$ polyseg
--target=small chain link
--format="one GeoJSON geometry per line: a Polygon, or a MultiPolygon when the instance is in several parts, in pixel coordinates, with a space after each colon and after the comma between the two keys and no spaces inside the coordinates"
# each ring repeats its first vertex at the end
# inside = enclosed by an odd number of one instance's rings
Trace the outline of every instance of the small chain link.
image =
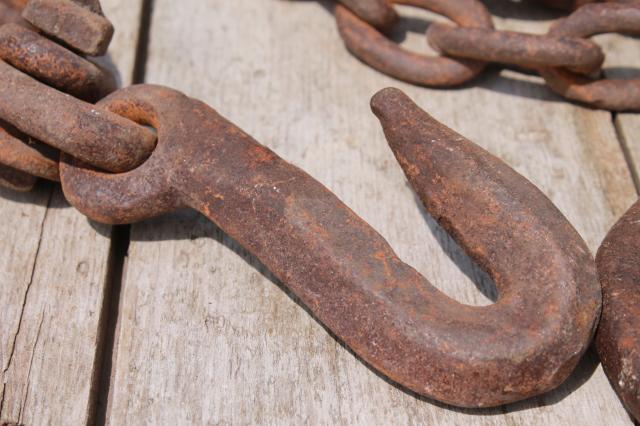
{"type": "Polygon", "coordinates": [[[0,19],[6,24],[0,26],[0,77],[3,83],[0,87],[0,185],[16,190],[29,190],[35,182],[35,177],[58,181],[59,150],[93,166],[112,172],[123,172],[135,168],[147,158],[155,145],[155,135],[152,131],[129,120],[89,103],[97,101],[116,89],[115,79],[112,74],[79,54],[94,55],[105,53],[113,33],[113,26],[103,15],[98,0],[31,0],[27,3],[16,1],[2,3],[0,19]],[[55,37],[56,42],[46,37],[43,33],[55,37]],[[26,20],[17,18],[21,13],[26,20]]]}
{"type": "Polygon", "coordinates": [[[98,0],[30,0],[24,10],[23,15],[25,19],[48,35],[64,42],[75,50],[90,56],[100,56],[105,54],[114,32],[111,22],[104,17],[98,0]]]}
{"type": "MultiPolygon", "coordinates": [[[[430,86],[453,86],[467,82],[481,73],[485,66],[485,62],[462,58],[444,57],[431,57],[407,51],[387,38],[374,27],[345,7],[337,5],[335,13],[340,33],[348,49],[357,57],[374,68],[393,77],[412,83],[430,86]]],[[[461,26],[467,27],[493,29],[491,16],[486,8],[476,0],[398,0],[394,3],[409,5],[434,12],[445,16],[461,26]]]]}
{"type": "MultiPolygon", "coordinates": [[[[404,81],[427,86],[442,87],[460,85],[476,77],[487,63],[501,63],[539,71],[550,88],[567,98],[601,108],[619,111],[640,110],[640,79],[616,80],[600,80],[590,77],[600,73],[605,56],[600,47],[588,38],[592,35],[611,32],[640,34],[640,0],[620,0],[597,4],[592,1],[578,0],[547,0],[542,2],[561,9],[576,9],[569,17],[556,22],[548,34],[541,35],[495,30],[489,12],[479,0],[392,0],[393,4],[410,5],[444,15],[458,26],[435,22],[428,27],[427,36],[430,46],[440,53],[441,57],[429,57],[408,51],[385,37],[376,23],[366,20],[364,13],[338,5],[335,14],[339,30],[347,48],[357,57],[377,70],[404,81]]],[[[341,1],[345,6],[352,2],[341,1]]]]}

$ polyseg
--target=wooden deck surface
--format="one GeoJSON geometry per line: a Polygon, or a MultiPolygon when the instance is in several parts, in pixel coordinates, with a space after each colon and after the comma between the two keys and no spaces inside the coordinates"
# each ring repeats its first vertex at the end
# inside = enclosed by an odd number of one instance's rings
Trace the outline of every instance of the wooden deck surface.
{"type": "MultiPolygon", "coordinates": [[[[0,190],[0,421],[30,425],[127,424],[325,424],[632,425],[591,350],[568,381],[553,392],[517,404],[488,410],[458,410],[402,391],[367,368],[335,340],[243,249],[197,213],[183,211],[132,226],[124,268],[119,268],[128,230],[117,229],[112,243],[112,228],[92,223],[67,205],[58,186],[42,184],[33,193],[19,195],[0,190]]],[[[400,256],[453,298],[473,305],[487,305],[496,297],[493,285],[419,205],[388,148],[381,129],[367,103],[376,90],[389,86],[400,87],[435,117],[503,159],[547,194],[579,231],[594,252],[615,220],[635,201],[640,165],[640,114],[612,114],[565,102],[546,88],[539,77],[493,67],[469,85],[455,90],[433,90],[401,83],[364,66],[345,50],[337,32],[329,1],[295,0],[155,0],[147,23],[142,0],[102,0],[103,7],[117,29],[109,55],[125,86],[132,82],[137,54],[146,51],[135,73],[146,82],[167,85],[206,102],[289,161],[303,168],[333,191],[386,238],[400,256]],[[147,49],[137,49],[141,24],[149,26],[147,49]]],[[[494,0],[487,2],[499,28],[544,33],[557,14],[526,3],[494,0]]],[[[638,40],[610,34],[595,38],[606,50],[611,75],[637,74],[640,63],[638,40]]],[[[403,20],[396,35],[409,49],[425,50],[424,31],[434,15],[402,7],[403,20]]]]}

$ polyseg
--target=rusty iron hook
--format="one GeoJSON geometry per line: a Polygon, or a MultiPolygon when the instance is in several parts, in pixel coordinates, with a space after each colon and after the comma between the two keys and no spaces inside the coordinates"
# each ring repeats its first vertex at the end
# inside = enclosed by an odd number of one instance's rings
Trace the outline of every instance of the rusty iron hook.
{"type": "Polygon", "coordinates": [[[602,317],[596,336],[596,347],[606,374],[613,387],[627,409],[637,421],[640,421],[640,201],[637,201],[609,232],[598,251],[597,258],[597,268],[603,294],[603,308],[602,317]]]}
{"type": "Polygon", "coordinates": [[[553,204],[533,185],[501,161],[432,118],[397,89],[384,89],[373,98],[372,105],[394,152],[428,210],[494,279],[501,295],[492,307],[465,306],[447,297],[410,266],[400,260],[386,241],[323,185],[269,150],[203,103],[168,88],[145,85],[120,90],[99,102],[97,106],[158,129],[158,145],[146,162],[130,172],[115,174],[102,173],[65,156],[61,164],[61,180],[66,198],[89,218],[106,223],[131,223],[182,207],[192,207],[205,215],[261,261],[279,279],[328,327],[368,364],[401,385],[420,394],[457,406],[474,407],[494,406],[523,399],[555,388],[568,377],[590,342],[599,313],[601,299],[594,262],[584,242],[553,204]]]}

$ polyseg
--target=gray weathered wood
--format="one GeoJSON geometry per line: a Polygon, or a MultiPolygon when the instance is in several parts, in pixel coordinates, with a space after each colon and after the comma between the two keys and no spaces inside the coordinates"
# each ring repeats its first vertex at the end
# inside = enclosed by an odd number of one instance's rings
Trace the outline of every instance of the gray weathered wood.
{"type": "Polygon", "coordinates": [[[616,123],[618,127],[620,137],[628,153],[629,162],[632,169],[636,185],[640,189],[640,114],[625,113],[623,114],[619,114],[616,118],[616,123]]]}
{"type": "MultiPolygon", "coordinates": [[[[638,78],[640,75],[640,49],[637,38],[626,37],[621,35],[608,34],[599,37],[597,39],[607,54],[606,68],[606,72],[608,76],[616,78],[638,78]]],[[[634,174],[635,182],[640,192],[640,114],[636,113],[619,113],[616,118],[616,123],[621,141],[627,152],[629,162],[634,174]]]]}
{"type": "MultiPolygon", "coordinates": [[[[52,185],[41,185],[33,193],[18,195],[3,190],[0,194],[0,296],[1,317],[0,322],[0,423],[79,425],[90,420],[94,402],[94,374],[99,353],[100,319],[104,300],[109,248],[109,227],[92,225],[85,218],[66,203],[59,188],[52,185]]],[[[135,48],[130,34],[137,34],[140,3],[121,0],[103,1],[105,12],[117,22],[119,31],[110,52],[126,83],[132,71],[135,48]]]]}
{"type": "MultiPolygon", "coordinates": [[[[268,146],[321,181],[386,237],[401,257],[431,279],[433,283],[457,300],[481,306],[491,301],[473,286],[470,277],[490,288],[488,282],[416,202],[367,104],[372,94],[386,86],[399,86],[434,116],[497,155],[538,185],[563,211],[595,252],[605,233],[636,196],[609,114],[567,103],[546,89],[539,78],[511,71],[490,71],[463,90],[433,90],[403,84],[364,66],[346,52],[340,40],[327,4],[310,1],[200,0],[156,0],[147,71],[148,82],[168,85],[206,101],[268,146]]],[[[592,354],[586,357],[567,383],[554,392],[511,406],[482,411],[452,409],[404,393],[368,369],[334,339],[278,286],[255,261],[207,221],[193,213],[183,212],[134,226],[126,276],[123,285],[108,414],[111,423],[192,424],[242,423],[275,424],[579,424],[607,425],[631,423],[592,354]]],[[[499,27],[544,32],[550,17],[530,6],[496,0],[491,3],[499,27]]],[[[420,32],[409,34],[405,44],[417,50],[424,49],[422,21],[403,21],[420,32]]],[[[429,16],[403,7],[401,12],[422,17],[429,16]]]]}

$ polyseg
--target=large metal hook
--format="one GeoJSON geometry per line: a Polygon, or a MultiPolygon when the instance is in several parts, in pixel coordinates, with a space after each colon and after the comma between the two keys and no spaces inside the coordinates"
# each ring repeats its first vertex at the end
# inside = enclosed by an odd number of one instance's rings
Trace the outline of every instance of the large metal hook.
{"type": "Polygon", "coordinates": [[[79,210],[97,221],[128,224],[187,205],[201,212],[253,254],[309,308],[315,316],[372,367],[403,386],[418,393],[454,405],[470,407],[494,406],[518,400],[553,389],[565,380],[589,345],[599,313],[601,297],[593,260],[586,245],[566,219],[536,187],[497,158],[430,117],[397,89],[384,89],[373,98],[372,105],[395,154],[427,209],[479,264],[489,272],[500,292],[499,301],[488,307],[476,307],[460,304],[439,291],[414,269],[400,260],[386,241],[317,180],[282,159],[204,104],[169,89],[156,86],[136,86],[118,91],[99,103],[101,107],[157,129],[159,143],[147,161],[133,171],[116,175],[99,172],[65,158],[60,168],[64,194],[79,210]]]}

